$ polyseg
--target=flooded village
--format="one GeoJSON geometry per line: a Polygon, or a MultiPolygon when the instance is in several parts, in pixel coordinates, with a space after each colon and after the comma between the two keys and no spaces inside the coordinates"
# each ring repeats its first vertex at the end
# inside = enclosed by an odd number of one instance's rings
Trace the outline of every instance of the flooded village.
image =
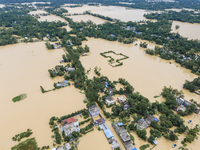
{"type": "MultiPolygon", "coordinates": [[[[172,125],[166,120],[162,118],[170,118],[167,114],[158,109],[164,104],[167,98],[162,95],[164,87],[171,87],[183,92],[184,98],[181,95],[175,96],[176,107],[169,106],[173,114],[179,116],[184,121],[181,125],[187,126],[189,131],[193,129],[200,123],[199,105],[195,105],[195,112],[189,115],[179,115],[180,111],[184,113],[188,112],[188,108],[194,105],[193,101],[200,103],[199,95],[182,88],[185,80],[191,81],[199,76],[182,66],[173,60],[166,60],[154,55],[148,55],[140,45],[140,43],[146,42],[149,49],[153,49],[159,45],[154,42],[136,38],[132,43],[127,44],[117,41],[109,41],[105,39],[92,37],[88,37],[79,45],[80,49],[75,46],[73,37],[77,37],[77,33],[73,33],[73,29],[68,20],[46,11],[44,6],[36,5],[38,3],[31,3],[37,10],[28,12],[40,22],[61,22],[66,24],[60,27],[70,33],[69,36],[71,39],[58,38],[62,35],[45,34],[42,40],[37,38],[34,42],[27,42],[31,38],[25,36],[18,39],[21,42],[0,47],[0,90],[2,91],[0,95],[0,111],[1,117],[0,128],[0,149],[4,150],[8,150],[21,142],[12,140],[13,136],[23,132],[30,128],[34,132],[30,136],[22,139],[23,142],[34,137],[38,147],[55,150],[73,150],[77,149],[82,150],[137,150],[141,149],[168,150],[182,148],[190,150],[197,150],[200,145],[199,139],[195,139],[189,143],[184,147],[182,142],[187,135],[186,131],[181,134],[176,133],[178,139],[172,140],[168,139],[166,134],[170,135],[173,130],[173,136],[176,129],[184,126],[172,125]],[[157,133],[155,127],[159,122],[164,122],[162,126],[169,125],[167,133],[163,131],[161,136],[154,135],[154,139],[147,141],[150,136],[157,133]],[[19,102],[13,103],[12,98],[24,93],[28,96],[19,102]],[[112,67],[111,63],[115,64],[112,59],[115,61],[121,59],[122,66],[112,67]],[[149,114],[137,115],[138,108],[149,114]],[[144,140],[139,131],[145,131],[146,140],[144,140]],[[99,54],[110,51],[116,52],[106,54],[107,58],[99,54]],[[52,49],[47,48],[46,43],[53,45],[52,49]],[[138,106],[144,101],[147,105],[143,106],[138,106]],[[123,56],[115,54],[121,54],[127,56],[127,60],[123,56]],[[89,92],[95,90],[95,94],[89,92]],[[94,97],[95,101],[89,99],[94,97]],[[89,46],[89,51],[85,50],[89,46]],[[124,82],[119,79],[125,79],[124,82]],[[152,122],[156,125],[152,126],[152,122]],[[137,108],[133,105],[138,105],[137,108]],[[12,126],[14,122],[15,127],[12,126]]],[[[67,4],[60,7],[69,11],[62,14],[76,22],[84,22],[91,21],[98,25],[106,23],[114,23],[114,22],[83,13],[86,11],[96,14],[113,18],[126,22],[147,20],[143,15],[151,11],[140,9],[135,9],[117,6],[104,6],[100,5],[96,6],[84,5],[80,7],[69,7],[67,4]]],[[[177,21],[173,21],[171,31],[189,39],[200,39],[199,34],[200,24],[185,23],[177,21]],[[175,29],[176,24],[180,26],[180,29],[175,29]]],[[[116,37],[111,32],[110,37],[116,37]]],[[[3,9],[6,5],[0,5],[3,9]]],[[[79,31],[85,31],[81,27],[79,31]]],[[[62,30],[59,30],[59,34],[62,34],[62,30]]],[[[139,33],[134,29],[135,33],[139,33]]]]}

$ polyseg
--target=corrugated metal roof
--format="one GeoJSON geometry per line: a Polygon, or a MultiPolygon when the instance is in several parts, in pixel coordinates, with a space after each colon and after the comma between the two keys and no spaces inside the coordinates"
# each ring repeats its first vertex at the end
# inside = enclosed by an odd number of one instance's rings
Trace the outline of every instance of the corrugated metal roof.
{"type": "Polygon", "coordinates": [[[106,129],[108,130],[104,130],[104,132],[106,136],[108,139],[112,137],[113,137],[113,135],[111,131],[109,130],[111,129],[106,129]]]}

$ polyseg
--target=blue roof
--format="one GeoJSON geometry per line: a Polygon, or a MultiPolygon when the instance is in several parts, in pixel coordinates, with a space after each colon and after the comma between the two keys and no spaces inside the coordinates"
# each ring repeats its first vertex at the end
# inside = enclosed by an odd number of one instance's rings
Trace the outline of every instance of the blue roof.
{"type": "Polygon", "coordinates": [[[158,119],[156,118],[154,118],[154,121],[158,122],[158,119]]]}
{"type": "Polygon", "coordinates": [[[123,126],[123,123],[121,121],[119,124],[118,122],[118,126],[123,126]]]}
{"type": "Polygon", "coordinates": [[[106,136],[108,139],[112,137],[114,137],[111,131],[109,130],[111,129],[108,129],[104,130],[104,132],[106,136]]]}
{"type": "Polygon", "coordinates": [[[136,148],[132,148],[134,149],[130,149],[133,150],[138,150],[136,148]]]}

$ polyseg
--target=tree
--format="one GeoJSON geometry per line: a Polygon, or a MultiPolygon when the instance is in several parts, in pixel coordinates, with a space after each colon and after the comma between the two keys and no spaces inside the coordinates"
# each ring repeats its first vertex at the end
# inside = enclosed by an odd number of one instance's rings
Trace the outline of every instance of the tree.
{"type": "Polygon", "coordinates": [[[178,26],[177,24],[175,27],[176,30],[180,28],[179,24],[178,26]]]}
{"type": "Polygon", "coordinates": [[[149,135],[151,136],[147,139],[149,143],[153,144],[153,142],[155,139],[156,138],[152,135],[149,135]]]}
{"type": "Polygon", "coordinates": [[[139,137],[145,141],[146,141],[147,137],[146,135],[147,133],[145,129],[141,130],[137,129],[136,132],[136,133],[138,136],[139,137]]]}

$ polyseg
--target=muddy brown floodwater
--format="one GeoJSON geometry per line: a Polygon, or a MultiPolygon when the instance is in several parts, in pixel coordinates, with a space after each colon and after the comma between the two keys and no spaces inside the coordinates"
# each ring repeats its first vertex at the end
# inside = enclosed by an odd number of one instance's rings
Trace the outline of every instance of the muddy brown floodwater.
{"type": "MultiPolygon", "coordinates": [[[[149,13],[149,11],[138,9],[128,9],[124,7],[114,6],[98,6],[100,7],[84,5],[81,7],[72,8],[62,6],[69,11],[69,14],[78,13],[82,13],[85,11],[90,11],[93,13],[95,13],[113,18],[119,19],[126,22],[129,21],[133,21],[148,20],[142,16],[146,13],[149,13]]],[[[188,39],[200,39],[200,24],[185,23],[177,21],[173,21],[172,28],[173,33],[178,31],[180,35],[181,35],[184,37],[188,37],[188,39]],[[178,25],[180,26],[179,30],[175,30],[175,26],[178,25]]],[[[73,16],[70,18],[75,18],[75,20],[80,21],[81,21],[81,17],[80,15],[78,20],[77,17],[73,16]]],[[[88,16],[88,18],[84,18],[84,19],[88,20],[90,19],[91,21],[93,17],[92,16],[88,16]]],[[[96,22],[97,24],[98,22],[98,21],[96,22]]],[[[179,11],[178,9],[177,11],[179,11]]],[[[95,20],[93,21],[95,22],[95,20]]]]}
{"type": "Polygon", "coordinates": [[[90,20],[95,23],[98,24],[102,24],[108,21],[105,21],[107,20],[102,19],[89,15],[76,15],[72,16],[68,16],[68,17],[74,19],[72,20],[76,22],[77,20],[78,22],[82,21],[86,22],[90,20]]]}
{"type": "MultiPolygon", "coordinates": [[[[138,46],[134,46],[135,43],[131,44],[126,45],[118,42],[108,41],[101,39],[88,38],[88,41],[84,41],[83,45],[87,44],[90,48],[90,55],[87,57],[81,57],[80,59],[82,63],[86,70],[93,67],[97,66],[101,68],[101,73],[107,77],[112,80],[116,80],[119,78],[124,78],[134,87],[136,91],[140,92],[143,96],[147,97],[152,102],[159,101],[163,101],[164,99],[160,97],[155,99],[154,96],[160,94],[164,86],[170,87],[170,84],[173,88],[177,88],[179,90],[183,90],[186,100],[195,99],[199,104],[200,100],[198,95],[194,94],[182,89],[183,83],[187,80],[191,80],[198,76],[191,73],[190,74],[190,70],[183,68],[178,64],[173,61],[168,61],[161,59],[156,56],[152,56],[145,54],[144,49],[138,46]],[[123,61],[123,66],[117,67],[111,67],[108,63],[107,59],[101,56],[100,53],[112,50],[117,53],[121,53],[130,57],[123,61]]],[[[159,144],[153,149],[158,150],[166,150],[173,149],[172,146],[174,142],[169,141],[162,137],[163,138],[158,139],[159,144]]],[[[200,115],[194,114],[183,118],[186,123],[191,119],[194,124],[189,126],[193,127],[200,122],[200,115]]],[[[146,143],[138,138],[136,134],[132,133],[135,138],[136,147],[138,148],[142,145],[146,143]]],[[[191,149],[196,150],[200,143],[196,139],[193,143],[188,145],[188,148],[191,149]]],[[[148,48],[152,48],[156,45],[146,41],[148,44],[148,48]]],[[[181,137],[177,142],[179,147],[181,145],[181,137]]],[[[94,74],[92,72],[88,75],[91,79],[94,74]]],[[[139,45],[140,41],[139,39],[136,43],[139,45]]],[[[149,128],[147,131],[149,132],[149,128]]]]}
{"type": "Polygon", "coordinates": [[[188,37],[188,39],[200,39],[200,24],[198,23],[193,23],[195,24],[185,22],[173,21],[172,26],[172,31],[174,32],[178,32],[181,36],[186,37],[188,37]],[[181,27],[177,30],[175,28],[175,26],[178,25],[181,27]]]}
{"type": "MultiPolygon", "coordinates": [[[[66,22],[67,24],[67,26],[63,26],[64,29],[65,27],[67,31],[70,31],[72,29],[69,27],[69,23],[64,19],[58,16],[53,15],[50,15],[46,16],[39,16],[41,17],[37,20],[40,21],[49,21],[47,22],[57,21],[66,22]]],[[[46,11],[42,10],[36,10],[38,11],[33,11],[29,13],[31,14],[35,14],[33,15],[38,14],[48,13],[46,11]]]]}
{"type": "MultiPolygon", "coordinates": [[[[47,90],[53,88],[53,83],[64,79],[62,77],[50,78],[47,70],[58,65],[64,53],[63,49],[49,50],[46,49],[44,42],[24,44],[23,43],[0,47],[0,90],[3,91],[0,95],[0,128],[0,150],[8,150],[18,142],[13,142],[11,138],[16,134],[26,131],[29,128],[33,130],[32,137],[36,137],[39,146],[50,145],[52,149],[53,138],[51,138],[52,132],[48,125],[49,119],[53,116],[60,116],[72,113],[85,107],[83,101],[85,98],[84,94],[80,94],[73,86],[67,87],[44,94],[39,90],[41,85],[47,90]],[[27,98],[19,102],[13,103],[11,98],[23,93],[27,93],[27,98]]],[[[89,75],[89,79],[94,76],[93,69],[95,66],[101,67],[101,73],[113,81],[119,78],[124,78],[139,92],[146,97],[152,102],[164,100],[160,97],[155,99],[154,96],[160,94],[164,86],[170,86],[182,90],[183,83],[187,80],[192,80],[197,76],[173,61],[168,61],[161,59],[156,56],[152,56],[145,54],[144,49],[139,47],[140,40],[132,44],[127,45],[114,41],[112,42],[101,39],[88,38],[88,41],[84,41],[83,45],[87,44],[90,48],[90,52],[89,56],[79,58],[86,70],[92,69],[89,75]],[[113,68],[108,63],[107,59],[100,55],[101,52],[105,52],[111,50],[129,56],[129,59],[123,60],[123,66],[113,68]],[[136,47],[135,43],[139,44],[136,47]]],[[[125,21],[135,21],[144,20],[143,15],[146,12],[143,10],[127,9],[123,7],[111,6],[103,6],[97,7],[84,5],[83,7],[73,8],[66,7],[70,13],[81,13],[90,9],[92,13],[96,13],[125,21]]],[[[96,129],[82,137],[78,146],[80,150],[111,150],[111,146],[104,135],[103,131],[99,131],[96,129]]],[[[162,138],[158,139],[159,144],[153,149],[158,150],[167,150],[174,149],[171,147],[174,142],[162,138]]],[[[200,115],[194,114],[183,118],[187,124],[188,120],[192,119],[193,123],[187,126],[194,127],[195,124],[199,124],[200,119],[200,115]]],[[[63,18],[51,15],[42,17],[38,21],[61,21],[66,22],[63,18]]],[[[199,103],[200,97],[183,89],[186,100],[193,99],[199,103]]],[[[195,140],[192,144],[188,144],[189,150],[197,150],[200,145],[200,140],[195,140]]],[[[124,148],[121,141],[113,129],[109,120],[105,121],[118,141],[123,150],[124,148]]],[[[132,133],[135,138],[136,147],[138,148],[145,143],[137,137],[136,133],[132,133]]],[[[192,33],[197,33],[199,24],[194,29],[190,29],[192,33]]],[[[184,25],[181,25],[179,31],[182,36],[186,30],[181,31],[184,25]]],[[[154,48],[155,44],[147,42],[149,48],[154,48]]],[[[185,36],[192,38],[193,34],[186,34],[185,36]]],[[[77,18],[77,22],[82,16],[72,16],[77,18]]],[[[93,18],[92,16],[86,16],[86,20],[93,18]]],[[[180,147],[181,136],[177,142],[180,147]]],[[[92,20],[96,23],[102,19],[92,20]]],[[[189,29],[192,24],[188,24],[190,25],[184,29],[189,29]]],[[[71,30],[68,26],[64,28],[71,30]]]]}
{"type": "Polygon", "coordinates": [[[79,93],[77,89],[72,86],[63,88],[58,90],[43,94],[40,90],[41,85],[47,90],[53,88],[53,83],[58,81],[62,81],[64,79],[60,77],[52,80],[49,76],[48,70],[59,64],[59,62],[62,58],[62,54],[64,54],[63,49],[50,50],[46,49],[44,42],[40,42],[36,43],[29,43],[27,44],[23,43],[12,45],[0,47],[0,92],[1,90],[0,99],[0,128],[0,150],[10,150],[12,146],[16,145],[18,142],[13,142],[11,138],[15,135],[25,131],[29,128],[33,130],[33,135],[30,137],[35,137],[39,147],[46,145],[50,145],[52,147],[53,140],[51,137],[52,133],[50,128],[48,124],[49,120],[52,116],[57,116],[59,117],[64,115],[69,114],[75,111],[85,108],[85,104],[83,102],[85,96],[79,93]],[[21,101],[16,103],[12,102],[12,98],[23,93],[27,93],[27,98],[21,101]]]}
{"type": "Polygon", "coordinates": [[[81,7],[72,8],[68,7],[63,7],[63,8],[67,9],[69,14],[80,13],[82,13],[86,11],[92,11],[90,12],[95,13],[106,16],[113,18],[120,19],[122,21],[136,21],[145,20],[145,18],[143,16],[146,11],[145,10],[137,9],[128,9],[124,7],[114,6],[102,6],[96,7],[98,6],[92,6],[84,5],[81,7]]]}
{"type": "MultiPolygon", "coordinates": [[[[117,80],[119,78],[124,78],[131,83],[136,90],[137,91],[141,92],[141,94],[147,97],[151,102],[155,101],[154,96],[160,94],[163,87],[172,85],[171,86],[180,90],[182,89],[182,86],[185,80],[191,80],[196,77],[194,74],[190,73],[190,70],[182,68],[177,64],[172,61],[171,60],[172,64],[170,64],[170,61],[166,61],[155,56],[147,55],[144,51],[144,49],[139,47],[140,40],[137,41],[138,45],[134,47],[135,43],[126,45],[118,42],[112,42],[101,39],[88,38],[89,40],[83,42],[83,45],[87,44],[91,50],[90,56],[86,57],[81,57],[81,61],[86,70],[90,68],[94,68],[96,66],[101,67],[101,73],[109,78],[113,80],[117,80]],[[117,53],[121,53],[130,57],[127,59],[122,61],[124,66],[116,67],[112,67],[108,64],[108,60],[100,55],[100,53],[104,52],[112,50],[117,53]]],[[[199,98],[195,94],[191,94],[185,90],[187,94],[186,97],[188,99],[195,98],[199,98]]],[[[154,44],[146,41],[149,48],[153,48],[154,44]]]]}

